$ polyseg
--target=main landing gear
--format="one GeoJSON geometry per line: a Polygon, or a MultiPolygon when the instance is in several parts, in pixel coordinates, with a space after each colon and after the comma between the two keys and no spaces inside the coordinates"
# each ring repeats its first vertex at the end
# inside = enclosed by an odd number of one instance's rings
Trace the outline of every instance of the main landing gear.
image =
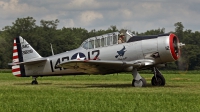
{"type": "Polygon", "coordinates": [[[32,77],[33,80],[32,80],[31,84],[33,85],[37,85],[38,84],[37,79],[37,77],[32,77]]]}
{"type": "Polygon", "coordinates": [[[154,76],[152,77],[151,84],[154,86],[164,86],[165,84],[165,78],[164,77],[159,70],[155,67],[153,68],[154,76]]]}
{"type": "MultiPolygon", "coordinates": [[[[151,84],[154,86],[164,86],[165,84],[165,79],[159,70],[155,67],[153,68],[154,76],[152,77],[151,84]]],[[[132,86],[137,87],[145,87],[146,85],[146,80],[142,77],[141,76],[137,71],[137,69],[133,69],[132,73],[133,77],[132,86]]]]}
{"type": "Polygon", "coordinates": [[[142,77],[140,75],[135,68],[134,68],[132,72],[132,74],[134,78],[132,82],[132,86],[137,87],[145,87],[146,85],[146,80],[142,77]]]}

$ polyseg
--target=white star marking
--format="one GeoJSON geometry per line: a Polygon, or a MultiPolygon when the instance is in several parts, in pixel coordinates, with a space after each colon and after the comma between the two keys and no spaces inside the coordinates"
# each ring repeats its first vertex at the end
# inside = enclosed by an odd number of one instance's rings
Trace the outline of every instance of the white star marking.
{"type": "Polygon", "coordinates": [[[75,59],[80,60],[85,60],[85,57],[80,58],[79,52],[77,55],[77,58],[75,59]]]}

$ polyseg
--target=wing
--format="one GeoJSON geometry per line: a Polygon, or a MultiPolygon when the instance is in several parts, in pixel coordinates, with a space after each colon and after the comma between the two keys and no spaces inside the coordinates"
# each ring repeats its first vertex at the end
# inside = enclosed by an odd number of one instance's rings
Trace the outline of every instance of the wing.
{"type": "Polygon", "coordinates": [[[76,69],[76,70],[81,72],[93,74],[98,73],[102,74],[118,72],[122,71],[127,68],[132,66],[134,68],[138,68],[146,66],[153,65],[154,63],[154,61],[149,59],[142,59],[144,60],[127,61],[114,61],[92,60],[73,60],[59,64],[58,67],[62,67],[68,69],[76,69]]]}

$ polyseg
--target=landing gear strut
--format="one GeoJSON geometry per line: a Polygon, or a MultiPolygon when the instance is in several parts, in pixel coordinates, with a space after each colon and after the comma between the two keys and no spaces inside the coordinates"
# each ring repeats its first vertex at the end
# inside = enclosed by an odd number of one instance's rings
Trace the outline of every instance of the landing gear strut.
{"type": "Polygon", "coordinates": [[[153,68],[154,76],[152,77],[151,84],[154,86],[164,86],[165,84],[165,78],[164,77],[159,70],[155,67],[153,68]]]}
{"type": "Polygon", "coordinates": [[[134,79],[132,81],[132,86],[137,87],[145,87],[146,85],[146,80],[142,77],[140,75],[137,71],[137,69],[133,69],[132,74],[134,79]]]}
{"type": "Polygon", "coordinates": [[[38,78],[36,77],[32,77],[33,81],[30,83],[33,85],[37,85],[38,83],[36,79],[38,78]]]}

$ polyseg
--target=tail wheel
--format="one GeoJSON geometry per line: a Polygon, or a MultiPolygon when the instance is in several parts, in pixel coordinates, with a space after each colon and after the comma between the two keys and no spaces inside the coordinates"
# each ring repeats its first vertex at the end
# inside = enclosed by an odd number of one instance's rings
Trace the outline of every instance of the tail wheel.
{"type": "Polygon", "coordinates": [[[37,77],[32,77],[33,81],[30,83],[33,85],[37,85],[38,84],[37,79],[37,77]]]}
{"type": "Polygon", "coordinates": [[[33,85],[37,85],[39,83],[35,80],[34,80],[30,83],[33,85]]]}
{"type": "Polygon", "coordinates": [[[153,86],[164,86],[165,84],[165,77],[164,79],[163,75],[157,75],[155,76],[157,77],[153,76],[151,82],[153,86]]]}

